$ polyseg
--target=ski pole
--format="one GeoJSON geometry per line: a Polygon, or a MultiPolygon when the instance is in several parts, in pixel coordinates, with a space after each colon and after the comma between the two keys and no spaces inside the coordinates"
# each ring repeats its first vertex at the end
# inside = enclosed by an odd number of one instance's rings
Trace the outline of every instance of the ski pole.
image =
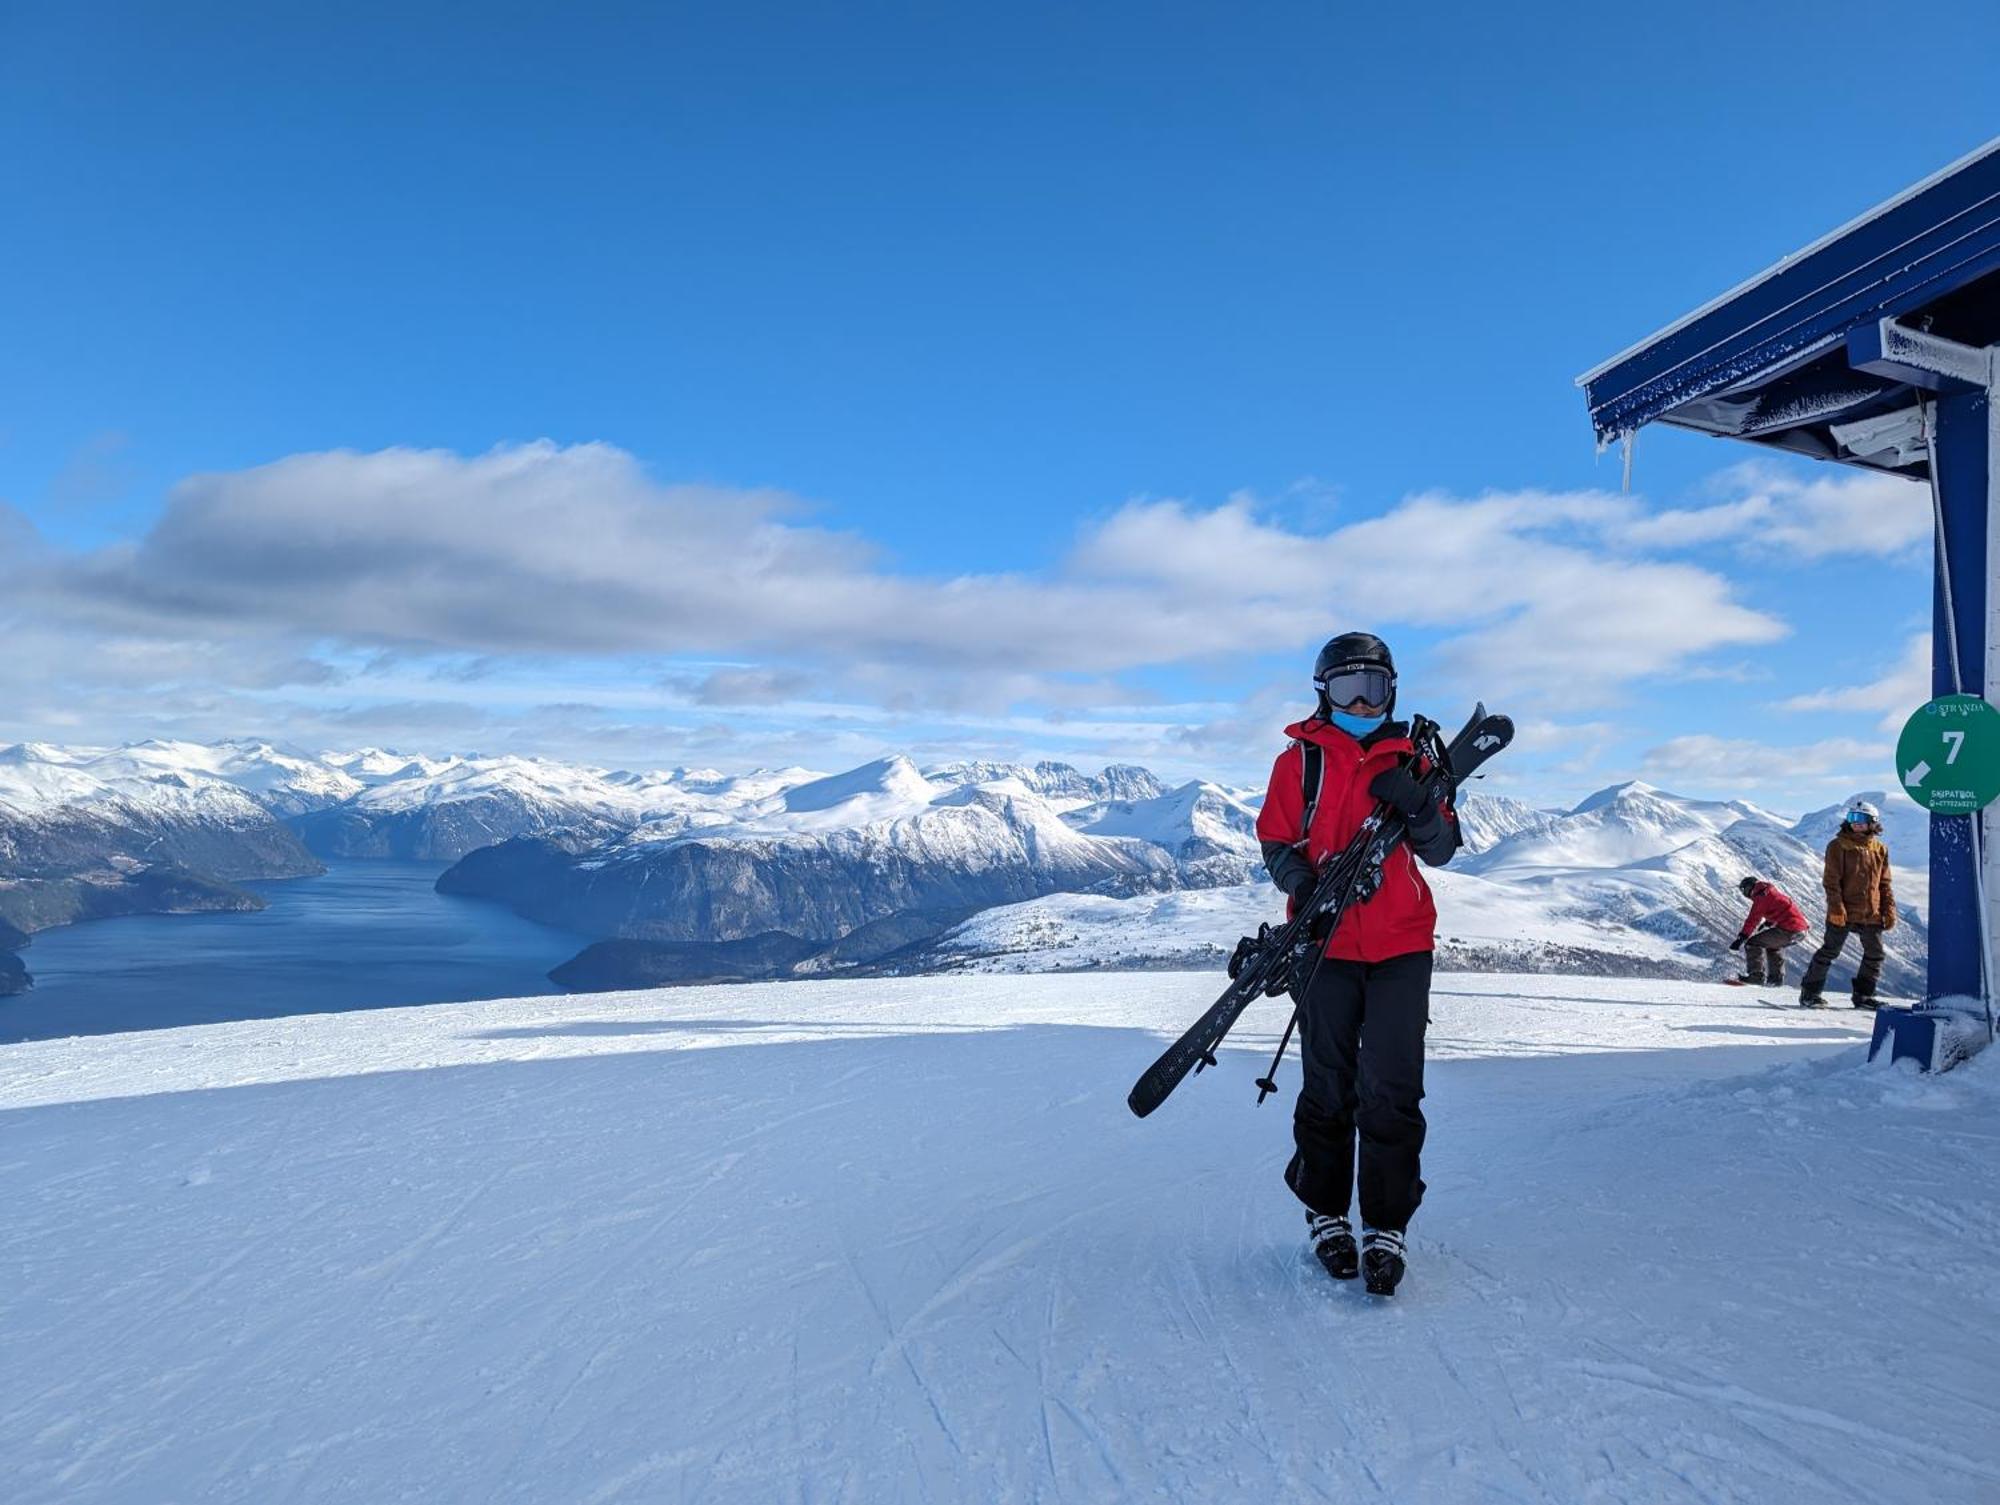
{"type": "MultiPolygon", "coordinates": [[[[1313,940],[1313,961],[1294,994],[1294,1006],[1267,1075],[1255,1081],[1259,1089],[1258,1105],[1278,1090],[1275,1077],[1293,1033],[1301,1018],[1305,999],[1326,956],[1326,948],[1330,941],[1330,931],[1325,939],[1313,940]]],[[[1355,872],[1347,876],[1343,884],[1340,897],[1343,905],[1361,875],[1358,867],[1355,872]]],[[[1390,808],[1385,804],[1378,808],[1386,819],[1390,808]]],[[[1308,926],[1308,938],[1313,933],[1308,926]]]]}
{"type": "Polygon", "coordinates": [[[1261,1105],[1265,1098],[1278,1090],[1275,1080],[1275,1075],[1286,1051],[1300,1014],[1299,1006],[1295,1004],[1279,1046],[1266,1076],[1255,1081],[1259,1089],[1257,1102],[1261,1105]]]}

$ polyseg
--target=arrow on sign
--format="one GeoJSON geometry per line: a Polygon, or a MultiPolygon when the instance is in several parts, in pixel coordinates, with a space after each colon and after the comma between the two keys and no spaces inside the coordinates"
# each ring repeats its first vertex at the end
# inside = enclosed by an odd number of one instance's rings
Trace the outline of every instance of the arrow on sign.
{"type": "Polygon", "coordinates": [[[1921,761],[1903,777],[1907,787],[1919,787],[1932,769],[1927,761],[1921,761]]]}

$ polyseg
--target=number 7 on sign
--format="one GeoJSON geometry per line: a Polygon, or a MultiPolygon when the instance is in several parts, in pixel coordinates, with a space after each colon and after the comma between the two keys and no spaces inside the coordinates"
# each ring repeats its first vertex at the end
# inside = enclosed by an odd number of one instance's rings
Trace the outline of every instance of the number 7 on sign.
{"type": "Polygon", "coordinates": [[[1941,732],[1942,739],[1951,747],[1945,760],[1947,766],[1955,763],[1963,744],[1966,734],[1963,730],[1954,730],[1941,732]]]}

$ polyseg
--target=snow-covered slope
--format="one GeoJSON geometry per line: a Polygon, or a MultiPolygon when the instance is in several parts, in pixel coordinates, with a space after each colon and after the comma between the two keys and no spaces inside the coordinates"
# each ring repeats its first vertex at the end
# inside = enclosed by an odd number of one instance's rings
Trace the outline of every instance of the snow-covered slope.
{"type": "Polygon", "coordinates": [[[1546,832],[1562,820],[1566,812],[1541,808],[1509,797],[1468,792],[1460,794],[1457,807],[1466,854],[1474,855],[1488,851],[1499,842],[1513,836],[1546,832]]]}
{"type": "MultiPolygon", "coordinates": [[[[267,813],[259,803],[218,771],[217,764],[235,761],[227,749],[184,744],[148,743],[117,749],[58,748],[45,744],[23,743],[0,747],[0,811],[19,823],[79,814],[115,820],[209,820],[225,824],[263,821],[267,813]]],[[[251,777],[267,777],[268,769],[244,769],[251,777]]]]}
{"type": "Polygon", "coordinates": [[[323,760],[261,742],[237,741],[206,744],[175,740],[153,739],[117,748],[99,750],[61,749],[72,765],[106,781],[126,780],[163,786],[232,787],[269,812],[281,816],[300,814],[348,799],[365,787],[364,782],[323,760]]]}
{"type": "MultiPolygon", "coordinates": [[[[1198,891],[1117,898],[1062,894],[984,911],[945,932],[900,964],[912,970],[1024,972],[1221,965],[1241,936],[1284,918],[1283,900],[1268,881],[1198,891]]],[[[1523,968],[1539,972],[1591,970],[1619,975],[1686,976],[1698,971],[1696,961],[1676,941],[1627,927],[1525,889],[1448,869],[1427,874],[1439,907],[1438,962],[1442,970],[1485,971],[1523,968]]]]}
{"type": "Polygon", "coordinates": [[[653,838],[676,839],[692,831],[730,827],[745,835],[818,834],[910,815],[954,789],[981,786],[1034,796],[1059,813],[1114,800],[1146,802],[1167,792],[1148,770],[1116,764],[1093,776],[1066,764],[959,763],[923,772],[898,755],[833,775],[795,767],[730,776],[711,769],[617,770],[516,756],[440,758],[376,748],[310,755],[255,742],[201,744],[155,740],[113,749],[24,744],[0,750],[0,808],[38,816],[117,795],[165,815],[186,815],[194,803],[232,789],[269,813],[291,820],[324,855],[450,859],[512,837],[578,829],[602,837],[650,825],[653,838]]]}
{"type": "Polygon", "coordinates": [[[1287,1500],[1728,1502],[1991,1501],[2000,1491],[2000,1407],[1991,1384],[2000,1299],[1988,1267],[2000,1232],[1994,1060],[1930,1080],[1863,1063],[1859,1020],[1766,1010],[1735,989],[1581,978],[1442,978],[1433,1001],[1425,1205],[1412,1228],[1412,1272],[1392,1303],[1331,1283],[1303,1251],[1301,1214],[1283,1184],[1295,1063],[1275,1105],[1252,1102],[1284,1015],[1281,999],[1252,1008],[1220,1061],[1142,1124],[1121,1101],[1135,1074],[1208,999],[1212,977],[1159,974],[787,984],[334,1015],[22,1045],[1,1052],[0,1439],[10,1505],[156,1501],[779,1501],[1287,1500]]]}
{"type": "Polygon", "coordinates": [[[962,913],[1058,891],[1136,892],[1172,887],[1181,881],[1169,854],[1147,842],[1079,833],[1037,796],[1007,785],[950,787],[923,804],[902,772],[885,769],[880,780],[843,787],[829,809],[760,811],[727,825],[662,831],[650,828],[582,848],[521,840],[470,854],[439,880],[445,892],[502,900],[532,918],[596,936],[676,942],[723,942],[774,931],[830,943],[858,927],[902,913],[962,913]],[[857,803],[870,812],[905,811],[849,827],[834,814],[857,803]]]}
{"type": "Polygon", "coordinates": [[[471,851],[512,838],[558,831],[581,831],[601,837],[624,832],[650,820],[688,825],[727,821],[761,801],[781,797],[786,788],[816,777],[805,770],[736,781],[707,770],[637,773],[580,766],[545,759],[503,756],[407,761],[401,768],[374,767],[367,787],[342,803],[312,813],[297,823],[311,845],[331,855],[455,860],[471,851]]]}
{"type": "Polygon", "coordinates": [[[181,866],[226,879],[292,876],[319,871],[319,865],[269,810],[218,770],[221,765],[275,788],[293,789],[286,770],[234,747],[202,748],[190,744],[148,743],[120,749],[61,748],[26,742],[0,747],[0,880],[63,878],[165,865],[181,866]]]}
{"type": "Polygon", "coordinates": [[[844,774],[812,781],[784,791],[783,809],[791,815],[825,815],[842,825],[858,825],[910,813],[928,804],[940,791],[926,780],[906,757],[894,756],[861,766],[844,774]]]}
{"type": "Polygon", "coordinates": [[[1257,810],[1229,791],[1207,781],[1193,781],[1153,798],[1104,801],[1067,812],[1064,818],[1075,828],[1093,835],[1124,837],[1146,841],[1171,853],[1184,880],[1194,887],[1239,882],[1263,871],[1260,845],[1255,832],[1257,810]]]}
{"type": "Polygon", "coordinates": [[[1119,800],[1148,800],[1162,795],[1167,789],[1149,770],[1133,765],[1109,765],[1097,776],[1088,775],[1065,763],[1043,761],[1032,765],[979,761],[938,765],[925,771],[925,777],[937,784],[1015,785],[1044,799],[1061,812],[1086,805],[1119,800]]]}
{"type": "Polygon", "coordinates": [[[1460,858],[1465,870],[1487,874],[1615,868],[1656,856],[1701,837],[1718,835],[1743,819],[1775,820],[1764,812],[1743,802],[1715,802],[1683,798],[1635,781],[1594,793],[1562,818],[1546,824],[1528,823],[1485,849],[1460,858]]]}
{"type": "Polygon", "coordinates": [[[1102,895],[1056,894],[1026,902],[989,908],[943,933],[905,963],[914,970],[1010,973],[1110,969],[1221,967],[1242,934],[1255,932],[1260,922],[1282,919],[1281,903],[1267,882],[1116,898],[1102,895]]]}
{"type": "MultiPolygon", "coordinates": [[[[1623,975],[1712,975],[1734,962],[1725,949],[1748,911],[1736,885],[1750,872],[1779,883],[1798,899],[1815,928],[1821,920],[1819,830],[1832,831],[1840,806],[1788,825],[1752,806],[1688,800],[1639,784],[1605,790],[1569,812],[1540,810],[1517,802],[1471,794],[1466,801],[1467,849],[1447,868],[1425,872],[1438,900],[1440,965],[1465,970],[1585,971],[1623,975]]],[[[1197,902],[1167,904],[1155,895],[1122,900],[1052,896],[979,914],[943,934],[907,963],[958,969],[1021,971],[1197,963],[1229,952],[1238,936],[1282,917],[1282,902],[1269,882],[1254,880],[1197,902]]],[[[1920,995],[1927,935],[1923,899],[1924,827],[1907,822],[1889,832],[1904,920],[1889,936],[1884,991],[1920,995]]],[[[1800,978],[1811,946],[1804,942],[1788,955],[1790,982],[1800,978]]],[[[1857,955],[1851,954],[1836,966],[1831,985],[1846,988],[1857,955]]]]}
{"type": "Polygon", "coordinates": [[[287,821],[324,855],[449,859],[509,837],[575,828],[606,836],[651,821],[678,821],[684,826],[727,822],[821,776],[804,769],[768,770],[734,779],[711,770],[617,771],[517,756],[437,758],[378,750],[308,755],[253,742],[201,744],[155,740],[112,749],[23,744],[0,749],[0,819],[55,824],[108,811],[128,821],[268,825],[274,816],[287,821]]]}

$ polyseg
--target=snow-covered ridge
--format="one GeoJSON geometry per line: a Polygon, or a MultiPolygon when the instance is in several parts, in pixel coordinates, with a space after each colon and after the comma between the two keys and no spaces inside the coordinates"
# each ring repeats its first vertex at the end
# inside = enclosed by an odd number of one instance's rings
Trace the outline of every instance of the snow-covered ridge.
{"type": "Polygon", "coordinates": [[[957,763],[920,771],[905,757],[893,756],[838,774],[793,767],[730,776],[713,769],[617,770],[523,756],[437,757],[374,748],[310,753],[253,740],[210,744],[153,740],[112,748],[26,743],[0,747],[0,815],[20,821],[56,819],[86,808],[113,808],[181,819],[254,817],[259,810],[296,823],[330,855],[371,855],[370,845],[430,848],[392,854],[456,857],[476,845],[565,827],[646,832],[653,841],[727,828],[744,835],[807,835],[903,818],[958,790],[975,786],[1019,790],[1060,814],[1113,800],[1146,801],[1168,793],[1148,770],[1116,764],[1093,776],[1066,764],[957,763]]]}
{"type": "MultiPolygon", "coordinates": [[[[1736,969],[1726,947],[1747,912],[1737,884],[1747,874],[1773,880],[1796,898],[1815,928],[1823,921],[1820,864],[1843,805],[1832,806],[1792,823],[1749,804],[1686,799],[1641,783],[1604,789],[1568,811],[1545,810],[1501,798],[1468,793],[1460,802],[1467,847],[1449,867],[1426,872],[1438,905],[1439,964],[1445,968],[1713,976],[1736,969]]],[[[914,963],[949,970],[1018,972],[1211,964],[1258,924],[1282,918],[1283,902],[1266,880],[1194,895],[1104,897],[1058,894],[986,911],[947,930],[914,963]]],[[[1927,825],[1910,802],[1877,791],[1866,795],[1884,809],[1903,922],[1885,938],[1890,955],[1883,986],[1891,992],[1921,993],[1925,949],[1927,825]]],[[[1796,985],[1811,949],[1811,938],[1788,952],[1789,980],[1796,985]]],[[[1834,973],[1833,986],[1843,987],[1855,958],[1850,955],[1834,973]]]]}
{"type": "MultiPolygon", "coordinates": [[[[1255,834],[1256,798],[1203,780],[1169,788],[1145,769],[1116,764],[1092,776],[1063,763],[955,762],[922,768],[895,754],[833,775],[798,767],[727,776],[713,769],[612,770],[516,756],[438,758],[374,749],[313,755],[252,741],[212,744],[154,741],[113,749],[21,744],[0,749],[0,865],[28,833],[65,821],[71,850],[94,819],[134,850],[165,828],[248,831],[281,819],[323,855],[462,857],[524,837],[557,840],[561,849],[468,868],[463,888],[604,938],[727,940],[774,930],[826,942],[891,915],[920,913],[946,925],[986,910],[927,954],[940,966],[1005,955],[1009,966],[1137,964],[1160,958],[1202,959],[1233,942],[1237,920],[1271,905],[1255,834]],[[1240,901],[1161,906],[1163,892],[1248,884],[1240,901]]],[[[1467,848],[1439,880],[1441,949],[1452,964],[1542,967],[1590,957],[1599,969],[1712,969],[1742,916],[1736,881],[1747,872],[1779,881],[1819,921],[1819,854],[1837,823],[1838,805],[1792,821],[1744,802],[1691,799],[1630,781],[1557,811],[1472,791],[1459,802],[1467,848]]],[[[1923,962],[1927,822],[1907,800],[1880,793],[1906,923],[1890,936],[1890,987],[1912,989],[1923,962]]]]}
{"type": "MultiPolygon", "coordinates": [[[[324,869],[279,815],[299,800],[335,795],[345,788],[338,773],[250,746],[211,746],[155,741],[118,749],[61,748],[39,743],[0,747],[0,951],[22,943],[22,937],[53,926],[138,913],[232,912],[260,908],[262,900],[235,885],[238,880],[302,877],[324,869]]],[[[28,968],[10,956],[0,959],[0,996],[22,991],[30,982],[28,968]]]]}
{"type": "Polygon", "coordinates": [[[1136,893],[1239,880],[1254,861],[1255,836],[1221,830],[1214,848],[1199,834],[1156,821],[1147,828],[1173,844],[1088,829],[1094,805],[1066,813],[1013,778],[953,785],[925,779],[902,760],[890,759],[741,810],[731,818],[657,820],[592,844],[521,841],[470,854],[439,881],[446,891],[499,900],[532,917],[600,937],[675,943],[739,941],[773,931],[825,945],[894,916],[959,916],[1055,892],[1136,893]]]}
{"type": "Polygon", "coordinates": [[[65,748],[29,743],[0,747],[0,817],[35,819],[66,813],[241,822],[264,819],[268,799],[283,804],[292,789],[315,784],[325,789],[336,776],[325,770],[290,770],[277,763],[242,755],[237,749],[149,741],[118,749],[65,748]]]}

